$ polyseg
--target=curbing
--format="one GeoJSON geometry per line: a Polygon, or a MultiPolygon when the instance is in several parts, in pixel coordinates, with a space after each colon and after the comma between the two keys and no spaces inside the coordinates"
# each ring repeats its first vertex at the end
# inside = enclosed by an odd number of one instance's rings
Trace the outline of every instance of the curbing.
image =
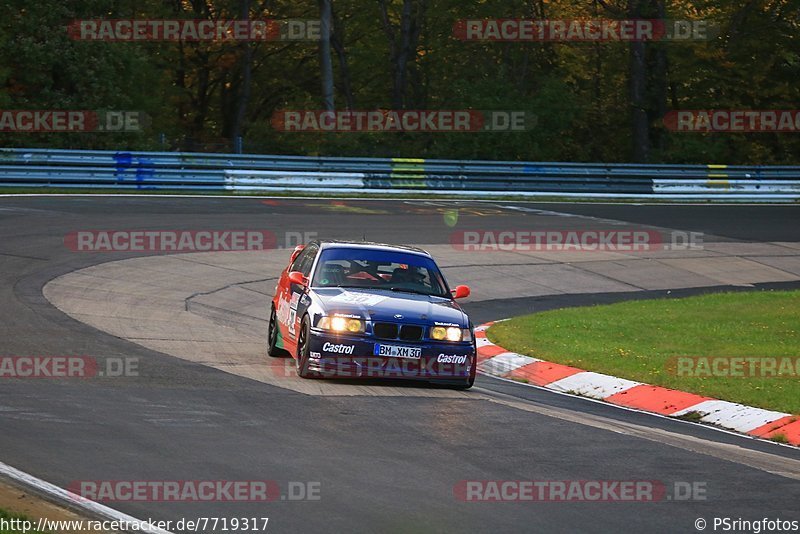
{"type": "Polygon", "coordinates": [[[700,414],[699,421],[756,437],[769,439],[782,434],[790,444],[800,446],[800,416],[757,408],[615,377],[546,361],[512,352],[490,342],[486,336],[486,330],[497,321],[484,324],[475,328],[479,373],[507,379],[525,380],[529,384],[553,390],[592,398],[620,406],[672,417],[681,417],[690,414],[700,414]]]}

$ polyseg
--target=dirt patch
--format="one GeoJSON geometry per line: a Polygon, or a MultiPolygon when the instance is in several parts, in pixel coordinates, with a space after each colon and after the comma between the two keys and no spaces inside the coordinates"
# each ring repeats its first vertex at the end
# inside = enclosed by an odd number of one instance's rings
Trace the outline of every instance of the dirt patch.
{"type": "MultiPolygon", "coordinates": [[[[49,502],[36,495],[0,480],[0,508],[11,514],[23,515],[35,523],[39,518],[56,521],[87,520],[90,518],[78,514],[72,511],[49,502]]],[[[81,532],[80,530],[60,530],[59,533],[71,534],[81,532]]],[[[83,534],[91,531],[83,530],[83,534]]]]}

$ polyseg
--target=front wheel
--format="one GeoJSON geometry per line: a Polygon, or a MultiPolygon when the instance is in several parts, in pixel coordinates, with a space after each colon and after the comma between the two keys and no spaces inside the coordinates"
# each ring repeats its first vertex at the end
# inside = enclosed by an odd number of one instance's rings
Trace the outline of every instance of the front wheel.
{"type": "Polygon", "coordinates": [[[471,388],[474,384],[476,378],[477,366],[477,355],[471,367],[469,376],[467,381],[468,382],[452,386],[452,389],[461,390],[466,390],[471,388]]]}

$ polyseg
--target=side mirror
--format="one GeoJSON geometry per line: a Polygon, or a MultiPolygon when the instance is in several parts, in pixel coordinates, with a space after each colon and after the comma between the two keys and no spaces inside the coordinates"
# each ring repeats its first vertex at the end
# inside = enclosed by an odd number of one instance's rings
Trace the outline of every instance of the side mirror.
{"type": "Polygon", "coordinates": [[[300,253],[305,247],[305,245],[297,245],[293,251],[290,259],[289,264],[291,265],[300,253]]]}
{"type": "Polygon", "coordinates": [[[306,278],[301,271],[293,271],[288,274],[288,279],[290,283],[300,285],[305,287],[308,282],[306,278]]]}
{"type": "Polygon", "coordinates": [[[458,299],[465,298],[470,296],[470,290],[469,286],[465,285],[458,285],[453,291],[452,289],[453,298],[458,299]]]}

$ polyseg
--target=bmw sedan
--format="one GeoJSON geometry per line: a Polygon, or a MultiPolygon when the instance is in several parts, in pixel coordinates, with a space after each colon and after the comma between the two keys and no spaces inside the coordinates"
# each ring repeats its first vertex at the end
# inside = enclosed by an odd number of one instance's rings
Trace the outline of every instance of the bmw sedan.
{"type": "Polygon", "coordinates": [[[282,271],[271,306],[267,353],[274,357],[289,355],[295,358],[298,376],[305,378],[396,378],[424,380],[466,390],[474,384],[476,370],[476,350],[472,322],[455,300],[469,296],[470,289],[463,284],[451,290],[430,254],[417,248],[363,242],[315,241],[295,249],[286,268],[282,271]]]}

